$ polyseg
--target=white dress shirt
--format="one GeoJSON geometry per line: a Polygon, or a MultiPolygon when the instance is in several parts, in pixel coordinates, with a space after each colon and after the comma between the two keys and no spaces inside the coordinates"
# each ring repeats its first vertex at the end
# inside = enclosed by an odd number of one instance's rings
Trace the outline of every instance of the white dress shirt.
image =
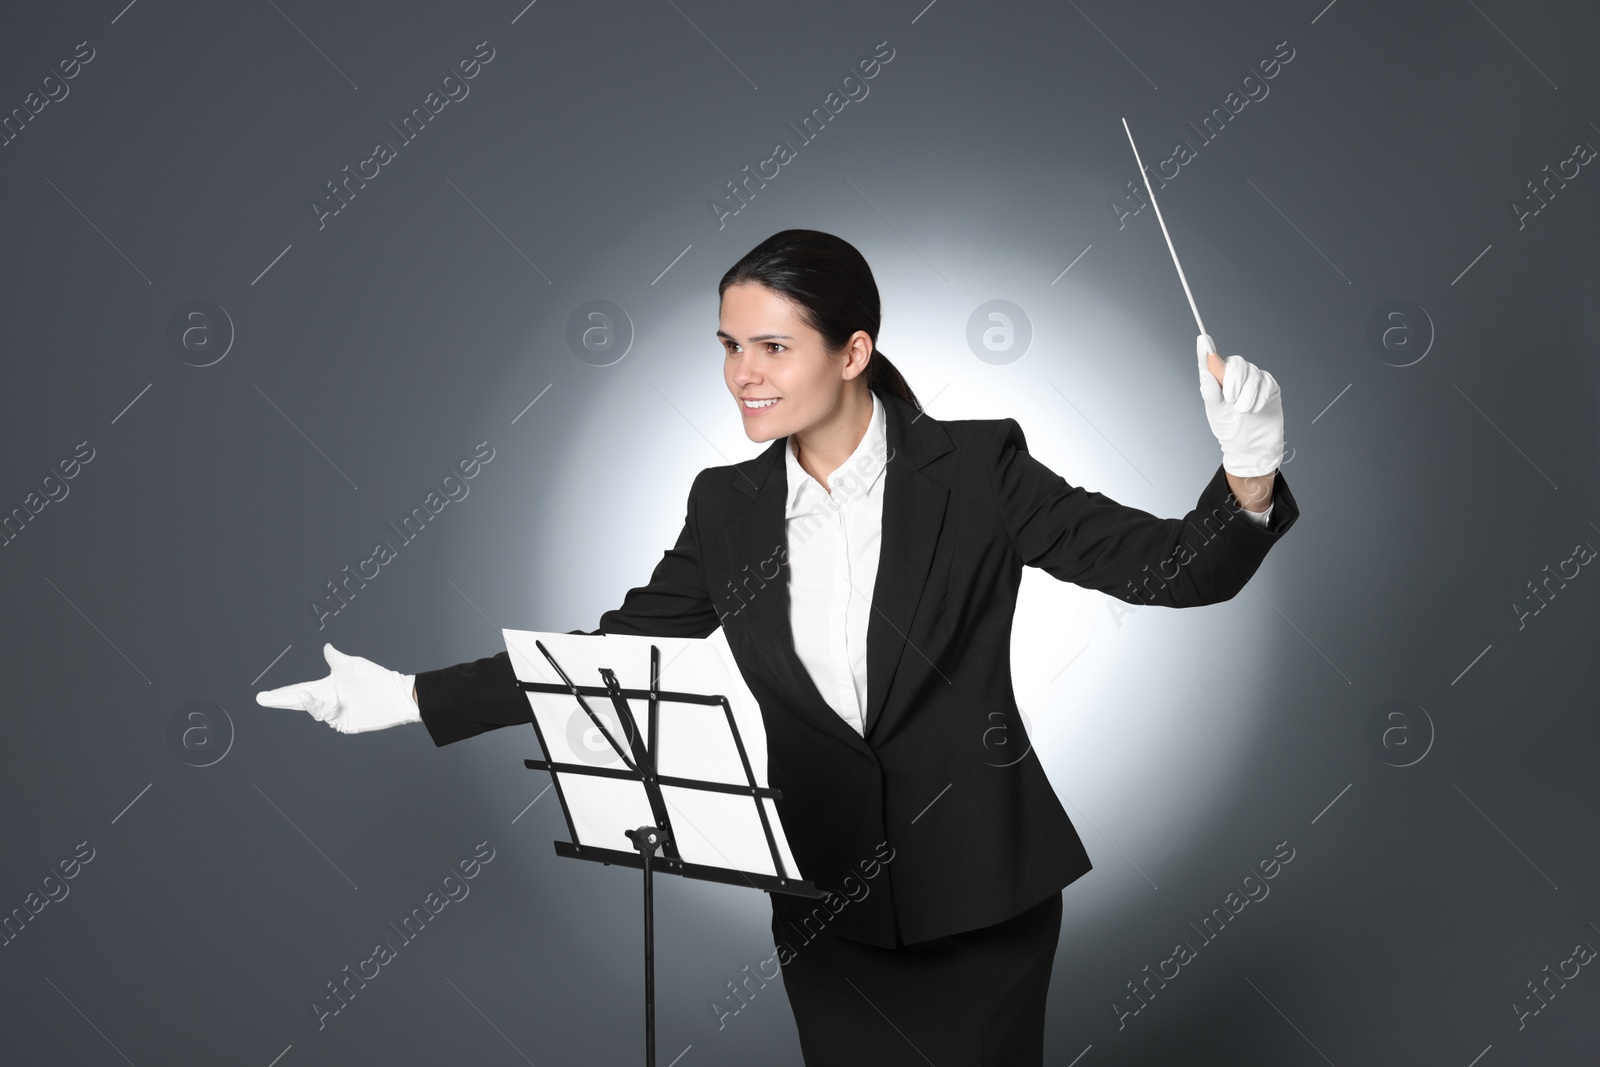
{"type": "Polygon", "coordinates": [[[885,410],[881,401],[870,392],[873,408],[867,432],[844,463],[829,475],[827,490],[798,463],[793,437],[785,449],[788,489],[785,512],[789,571],[790,619],[796,653],[824,699],[859,734],[863,733],[867,696],[867,635],[880,551],[886,456],[885,410]]]}
{"type": "MultiPolygon", "coordinates": [[[[792,436],[785,450],[787,478],[785,525],[788,550],[790,618],[795,650],[823,699],[859,734],[863,734],[867,695],[867,637],[880,552],[887,444],[884,406],[869,390],[873,407],[867,432],[846,461],[828,476],[827,490],[799,464],[792,436]]],[[[1243,512],[1248,519],[1264,527],[1270,519],[1271,505],[1263,513],[1243,512]]]]}

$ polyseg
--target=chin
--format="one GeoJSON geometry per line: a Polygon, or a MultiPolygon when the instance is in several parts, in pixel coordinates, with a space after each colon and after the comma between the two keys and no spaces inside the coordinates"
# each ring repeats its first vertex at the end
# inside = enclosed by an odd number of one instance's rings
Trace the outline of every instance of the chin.
{"type": "Polygon", "coordinates": [[[788,435],[788,430],[775,430],[765,427],[753,426],[746,424],[744,429],[748,439],[755,443],[765,443],[788,435]]]}

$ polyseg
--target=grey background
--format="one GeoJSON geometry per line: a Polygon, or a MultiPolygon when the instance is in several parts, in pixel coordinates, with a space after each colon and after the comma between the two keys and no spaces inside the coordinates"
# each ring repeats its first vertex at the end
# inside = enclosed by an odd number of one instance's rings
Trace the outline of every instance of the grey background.
{"type": "MultiPolygon", "coordinates": [[[[1097,866],[1070,888],[1049,999],[1050,1063],[1588,1063],[1599,1035],[1600,979],[1583,970],[1534,1015],[1527,984],[1600,937],[1594,776],[1597,586],[1588,567],[1518,628],[1530,583],[1600,537],[1596,496],[1597,198],[1592,164],[1518,228],[1527,183],[1600,136],[1592,4],[1047,4],[717,3],[113,3],[11,10],[0,43],[0,112],[9,113],[84,39],[96,55],[1,151],[6,302],[0,513],[10,514],[84,440],[95,456],[0,552],[5,624],[0,912],[11,914],[85,840],[95,857],[0,950],[4,1058],[10,1063],[637,1063],[641,998],[637,878],[553,855],[564,829],[526,731],[506,730],[437,750],[419,725],[345,738],[302,714],[257,707],[256,690],[324,675],[323,642],[409,673],[495,652],[500,628],[588,629],[672,544],[695,472],[752,455],[720,377],[715,282],[739,256],[777,229],[807,226],[843,235],[873,264],[886,304],[881,342],[936,418],[1017,417],[1035,453],[1070,480],[1161,515],[1183,515],[1219,460],[1194,389],[1193,324],[1151,210],[1119,221],[1111,200],[1137,173],[1119,119],[1126,115],[1150,165],[1187,137],[1198,154],[1159,196],[1210,333],[1281,381],[1300,522],[1235,600],[1198,611],[1138,610],[1030,571],[1017,617],[1016,685],[1038,749],[1097,866]],[[321,628],[310,604],[482,440],[496,450],[469,489],[321,628]],[[484,840],[496,858],[322,1030],[311,1003],[484,840]],[[483,40],[495,58],[322,229],[311,202],[483,40]],[[710,204],[883,41],[895,50],[868,88],[721,228],[710,204]],[[979,358],[966,341],[973,312],[997,298],[1022,308],[1032,340],[1008,363],[979,358]],[[197,298],[225,309],[233,344],[213,365],[167,343],[168,318],[197,298]],[[633,335],[620,361],[569,346],[569,319],[592,299],[622,307],[633,335]],[[1191,929],[1283,841],[1295,857],[1213,943],[1191,929]],[[1210,145],[1189,130],[1285,40],[1295,55],[1210,145]],[[1127,984],[1187,939],[1198,956],[1135,1016],[1127,984]],[[1415,304],[1403,350],[1368,345],[1368,319],[1391,299],[1415,304]],[[169,727],[194,700],[211,709],[183,741],[169,727]]],[[[777,982],[719,1027],[710,1000],[772,952],[766,899],[751,891],[666,879],[658,894],[661,1062],[799,1064],[795,1030],[777,982]]]]}

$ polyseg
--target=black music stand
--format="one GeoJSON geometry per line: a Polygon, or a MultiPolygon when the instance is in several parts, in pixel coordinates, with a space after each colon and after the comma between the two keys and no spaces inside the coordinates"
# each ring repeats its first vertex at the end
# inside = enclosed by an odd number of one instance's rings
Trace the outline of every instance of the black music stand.
{"type": "Polygon", "coordinates": [[[621,768],[554,761],[536,710],[530,717],[546,760],[525,759],[526,768],[549,771],[572,841],[553,841],[557,855],[643,870],[646,1067],[655,1066],[653,875],[658,872],[732,885],[747,885],[765,891],[819,898],[825,895],[786,863],[772,829],[777,814],[764,801],[782,799],[779,790],[759,785],[727,696],[660,690],[660,649],[651,643],[648,689],[623,689],[610,667],[598,668],[605,685],[577,685],[540,640],[534,643],[561,680],[561,684],[517,680],[522,691],[571,695],[623,763],[621,768]],[[680,855],[662,786],[749,797],[760,823],[775,874],[685,861],[680,855]],[[658,774],[658,704],[662,702],[720,706],[742,767],[744,783],[731,783],[658,774]],[[561,778],[566,774],[638,781],[647,797],[653,824],[622,831],[633,844],[634,851],[582,843],[561,778]],[[585,697],[608,699],[627,736],[625,746],[596,714],[585,697]],[[630,699],[648,700],[647,730],[642,740],[629,704],[630,699]]]}

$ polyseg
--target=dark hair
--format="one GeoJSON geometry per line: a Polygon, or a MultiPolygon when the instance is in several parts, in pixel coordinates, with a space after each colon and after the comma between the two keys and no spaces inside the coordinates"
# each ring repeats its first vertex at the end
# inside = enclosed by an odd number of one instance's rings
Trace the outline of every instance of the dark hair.
{"type": "Polygon", "coordinates": [[[835,235],[808,229],[788,229],[774,234],[749,251],[724,274],[719,285],[719,300],[731,284],[759,283],[795,302],[805,323],[820,333],[829,351],[839,351],[854,332],[864,330],[874,342],[865,377],[868,389],[893,395],[920,410],[921,406],[901,373],[876,346],[882,311],[879,293],[869,265],[856,247],[835,235]]]}

